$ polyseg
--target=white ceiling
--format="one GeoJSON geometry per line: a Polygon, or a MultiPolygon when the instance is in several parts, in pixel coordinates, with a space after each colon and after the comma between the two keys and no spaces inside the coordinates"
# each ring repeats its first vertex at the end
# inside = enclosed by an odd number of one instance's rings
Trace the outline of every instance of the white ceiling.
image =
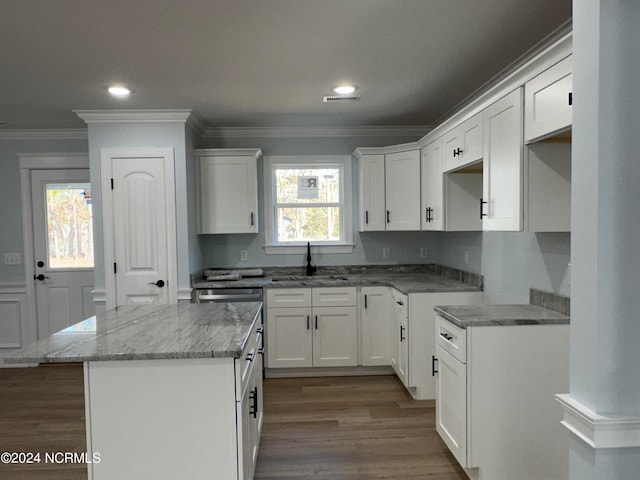
{"type": "Polygon", "coordinates": [[[432,126],[461,101],[570,18],[572,0],[0,0],[0,121],[8,128],[79,128],[85,125],[71,110],[116,109],[192,109],[210,127],[338,126],[432,126]],[[344,80],[357,84],[361,101],[324,105],[321,97],[332,94],[331,88],[344,80]],[[104,85],[124,82],[136,91],[129,99],[117,100],[105,93],[104,85]]]}

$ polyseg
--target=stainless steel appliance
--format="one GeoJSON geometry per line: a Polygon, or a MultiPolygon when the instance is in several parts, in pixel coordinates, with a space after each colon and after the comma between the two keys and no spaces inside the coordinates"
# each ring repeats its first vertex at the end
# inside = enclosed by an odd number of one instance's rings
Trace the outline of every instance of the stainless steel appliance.
{"type": "Polygon", "coordinates": [[[223,288],[219,289],[196,289],[195,302],[198,303],[211,303],[234,302],[262,302],[263,296],[262,288],[223,288]]]}

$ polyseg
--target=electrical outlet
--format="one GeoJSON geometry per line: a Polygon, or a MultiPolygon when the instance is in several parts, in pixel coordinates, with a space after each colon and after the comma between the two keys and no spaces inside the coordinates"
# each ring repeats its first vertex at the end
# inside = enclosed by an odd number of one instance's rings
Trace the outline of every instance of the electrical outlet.
{"type": "Polygon", "coordinates": [[[428,254],[428,249],[425,247],[421,247],[420,250],[420,258],[427,258],[428,254]]]}
{"type": "Polygon", "coordinates": [[[4,264],[7,265],[20,265],[21,263],[21,254],[19,253],[4,253],[4,264]]]}
{"type": "Polygon", "coordinates": [[[240,261],[247,261],[248,259],[248,251],[245,249],[244,249],[240,251],[240,261]]]}
{"type": "Polygon", "coordinates": [[[385,259],[389,259],[391,255],[390,248],[388,247],[383,247],[382,252],[382,258],[385,259]]]}
{"type": "Polygon", "coordinates": [[[469,263],[469,251],[464,251],[464,261],[465,265],[468,265],[469,263]]]}

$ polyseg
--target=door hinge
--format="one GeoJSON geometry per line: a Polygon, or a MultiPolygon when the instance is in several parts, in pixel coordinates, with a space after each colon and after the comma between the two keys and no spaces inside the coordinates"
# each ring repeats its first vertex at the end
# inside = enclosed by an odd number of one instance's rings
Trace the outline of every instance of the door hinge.
{"type": "Polygon", "coordinates": [[[113,264],[114,274],[117,274],[117,265],[115,261],[113,264]]]}
{"type": "Polygon", "coordinates": [[[110,180],[111,190],[114,190],[114,180],[112,177],[110,180]]]}

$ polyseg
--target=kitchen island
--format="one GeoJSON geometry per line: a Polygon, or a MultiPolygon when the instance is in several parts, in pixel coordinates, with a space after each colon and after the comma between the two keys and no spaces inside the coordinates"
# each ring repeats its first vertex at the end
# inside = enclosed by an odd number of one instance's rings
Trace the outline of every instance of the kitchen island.
{"type": "Polygon", "coordinates": [[[33,363],[84,362],[85,402],[87,437],[88,476],[89,480],[118,479],[243,479],[252,478],[262,421],[262,303],[225,303],[195,305],[123,306],[88,319],[14,353],[6,362],[33,363]]]}

